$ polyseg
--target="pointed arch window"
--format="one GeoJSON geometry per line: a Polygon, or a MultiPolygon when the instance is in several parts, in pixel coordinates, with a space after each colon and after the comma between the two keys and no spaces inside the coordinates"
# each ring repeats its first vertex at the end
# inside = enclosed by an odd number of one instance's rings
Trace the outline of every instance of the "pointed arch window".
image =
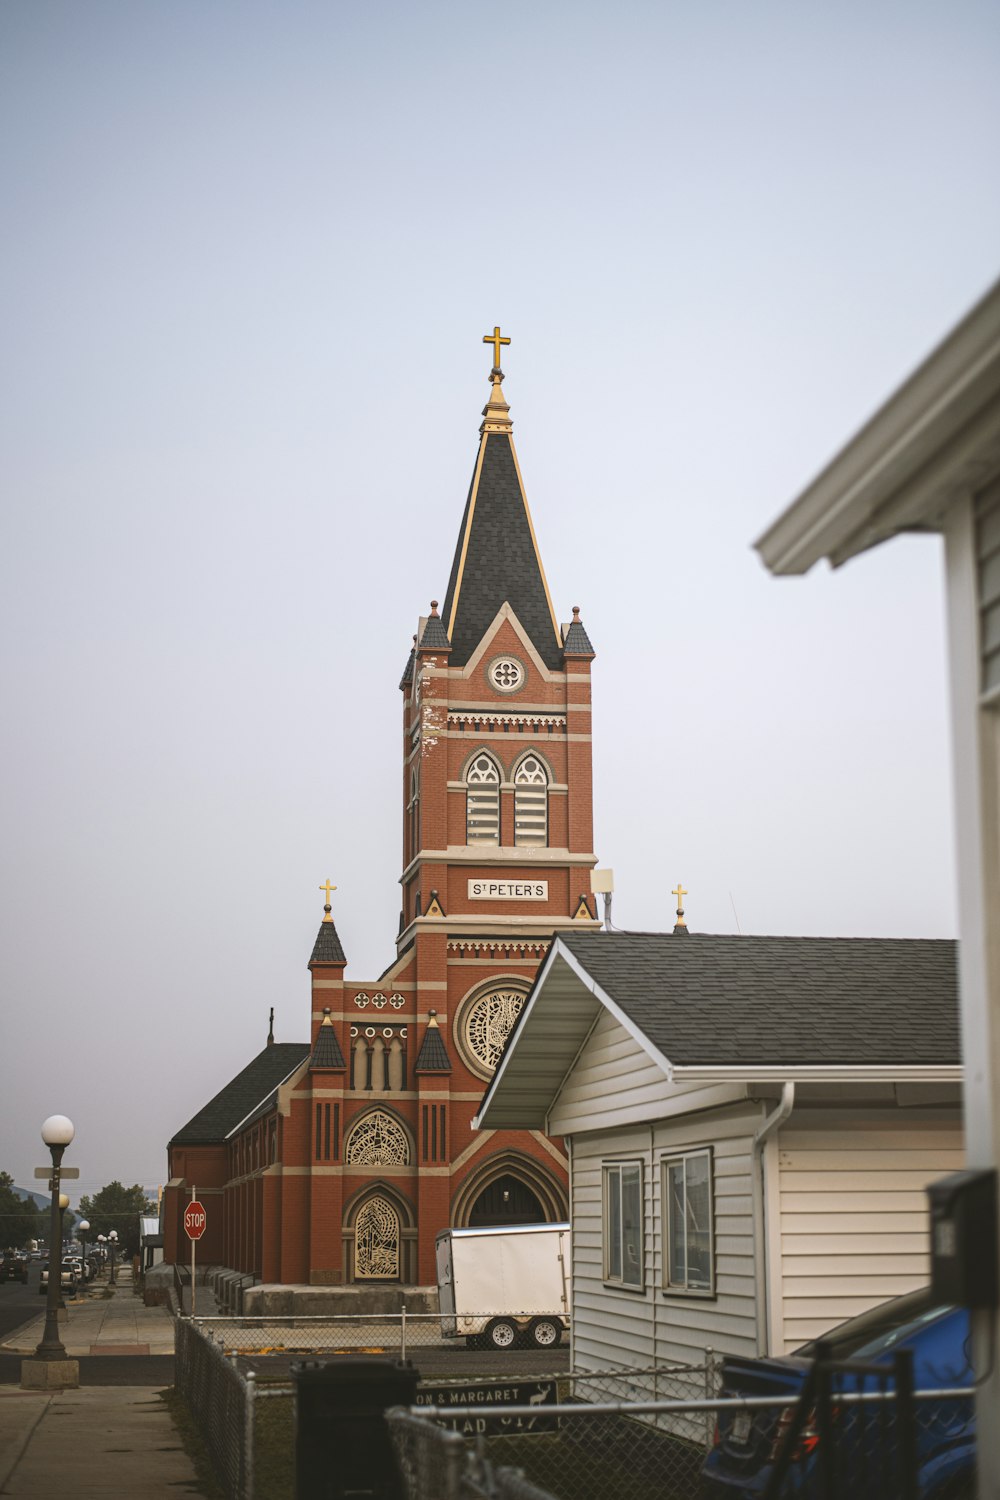
{"type": "Polygon", "coordinates": [[[355,1223],[355,1276],[359,1279],[397,1279],[399,1275],[400,1219],[393,1205],[384,1196],[373,1196],[360,1208],[355,1223]]]}
{"type": "Polygon", "coordinates": [[[382,1110],[372,1110],[361,1118],[352,1131],[345,1149],[345,1161],[349,1164],[368,1166],[408,1165],[410,1160],[409,1144],[405,1132],[393,1116],[382,1110]]]}
{"type": "Polygon", "coordinates": [[[519,763],[515,775],[515,844],[519,846],[539,847],[547,845],[547,803],[548,775],[538,756],[528,755],[519,763]]]}
{"type": "Polygon", "coordinates": [[[467,794],[467,829],[466,840],[469,845],[499,845],[500,774],[498,765],[486,751],[473,757],[466,774],[467,794]]]}

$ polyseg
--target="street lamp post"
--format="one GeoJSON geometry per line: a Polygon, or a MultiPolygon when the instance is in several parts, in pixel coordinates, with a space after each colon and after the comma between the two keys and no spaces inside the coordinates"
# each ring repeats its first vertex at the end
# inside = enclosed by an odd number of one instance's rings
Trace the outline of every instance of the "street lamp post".
{"type": "Polygon", "coordinates": [[[81,1240],[82,1251],[81,1258],[83,1278],[85,1285],[87,1278],[87,1244],[86,1235],[90,1228],[90,1224],[88,1220],[84,1218],[79,1222],[78,1229],[81,1240]]]}
{"type": "Polygon", "coordinates": [[[72,1122],[66,1116],[54,1115],[46,1119],[42,1127],[42,1138],[50,1150],[52,1161],[51,1198],[46,1316],[43,1338],[36,1348],[36,1358],[50,1361],[67,1359],[66,1351],[59,1336],[58,1311],[61,1289],[61,1243],[60,1166],[65,1149],[72,1142],[75,1132],[72,1122]]]}
{"type": "MultiPolygon", "coordinates": [[[[60,1311],[66,1312],[65,1301],[62,1294],[62,1275],[61,1266],[63,1255],[64,1216],[69,1204],[69,1195],[60,1192],[59,1199],[59,1229],[58,1282],[58,1307],[60,1311]]],[[[49,1269],[49,1278],[51,1284],[52,1274],[52,1263],[50,1254],[49,1269]]]]}
{"type": "Polygon", "coordinates": [[[116,1270],[115,1253],[118,1241],[118,1236],[116,1230],[111,1230],[108,1237],[110,1245],[111,1262],[110,1277],[110,1285],[116,1285],[116,1270]]]}

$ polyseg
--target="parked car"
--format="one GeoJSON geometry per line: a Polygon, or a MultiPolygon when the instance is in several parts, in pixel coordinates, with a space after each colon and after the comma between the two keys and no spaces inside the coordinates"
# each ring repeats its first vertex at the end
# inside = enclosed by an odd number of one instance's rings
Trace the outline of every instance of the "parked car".
{"type": "Polygon", "coordinates": [[[25,1257],[12,1251],[7,1251],[0,1260],[0,1282],[15,1280],[26,1284],[28,1280],[29,1263],[25,1257]]]}
{"type": "MultiPolygon", "coordinates": [[[[832,1349],[831,1359],[890,1365],[899,1350],[913,1353],[915,1389],[968,1388],[971,1397],[921,1405],[916,1431],[919,1494],[922,1500],[943,1500],[974,1493],[975,1427],[968,1310],[937,1303],[927,1288],[889,1301],[837,1326],[822,1339],[832,1349]]],[[[789,1406],[720,1413],[714,1443],[702,1470],[701,1500],[757,1500],[767,1483],[817,1348],[812,1341],[790,1355],[756,1359],[727,1356],[722,1369],[722,1397],[789,1396],[789,1406]]],[[[855,1500],[879,1493],[864,1486],[860,1473],[878,1443],[881,1416],[876,1408],[843,1406],[835,1412],[835,1429],[841,1433],[841,1457],[855,1500]],[[855,1424],[848,1437],[847,1422],[855,1424]]],[[[789,1488],[801,1487],[815,1461],[819,1438],[814,1421],[808,1420],[792,1457],[789,1488]]],[[[872,1388],[882,1377],[859,1377],[860,1388],[872,1388]]]]}
{"type": "MultiPolygon", "coordinates": [[[[61,1289],[63,1293],[72,1295],[80,1283],[80,1274],[77,1266],[67,1259],[61,1262],[60,1273],[61,1289]]],[[[43,1295],[47,1295],[49,1271],[49,1263],[47,1262],[43,1265],[40,1277],[39,1291],[43,1295]]]]}

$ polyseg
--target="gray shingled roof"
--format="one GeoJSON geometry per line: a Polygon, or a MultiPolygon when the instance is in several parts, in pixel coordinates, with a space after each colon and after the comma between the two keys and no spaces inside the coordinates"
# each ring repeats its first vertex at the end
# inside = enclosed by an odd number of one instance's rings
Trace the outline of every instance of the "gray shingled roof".
{"type": "Polygon", "coordinates": [[[404,688],[412,682],[415,658],[415,646],[410,651],[404,670],[399,683],[400,690],[404,688]]]}
{"type": "Polygon", "coordinates": [[[346,1066],[334,1027],[331,1025],[321,1024],[317,1036],[310,1062],[310,1069],[342,1069],[346,1066]]]}
{"type": "Polygon", "coordinates": [[[419,645],[419,650],[451,651],[451,645],[440,616],[432,613],[427,619],[419,645]]]}
{"type": "Polygon", "coordinates": [[[333,963],[346,964],[346,958],[334,922],[325,920],[320,923],[318,934],[308,963],[333,963]]]}
{"type": "Polygon", "coordinates": [[[508,601],[545,664],[554,671],[562,668],[562,647],[556,636],[515,463],[511,439],[507,433],[487,433],[482,439],[485,449],[470,527],[468,522],[474,494],[470,487],[442,613],[446,626],[451,617],[466,531],[469,535],[451,640],[450,667],[463,666],[474,652],[504,602],[508,601]]]}
{"type": "Polygon", "coordinates": [[[309,1054],[308,1043],[275,1043],[267,1046],[172,1138],[170,1145],[211,1144],[224,1141],[228,1134],[260,1106],[309,1054]]]}
{"type": "Polygon", "coordinates": [[[596,982],[674,1066],[939,1064],[960,1062],[957,944],[950,940],[815,938],[569,932],[558,939],[596,982]]]}
{"type": "Polygon", "coordinates": [[[415,1064],[414,1073],[451,1072],[451,1064],[439,1026],[427,1026],[415,1064]]]}
{"type": "Polygon", "coordinates": [[[563,647],[563,655],[572,655],[595,656],[595,652],[582,622],[577,618],[571,622],[567,631],[563,647]]]}

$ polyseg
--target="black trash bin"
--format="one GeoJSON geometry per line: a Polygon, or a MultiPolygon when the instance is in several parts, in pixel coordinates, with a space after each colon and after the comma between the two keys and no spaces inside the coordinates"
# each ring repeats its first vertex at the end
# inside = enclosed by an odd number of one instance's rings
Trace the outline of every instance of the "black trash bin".
{"type": "Polygon", "coordinates": [[[296,1500],[406,1500],[406,1493],[384,1416],[386,1408],[414,1405],[419,1374],[410,1361],[372,1355],[294,1362],[290,1367],[295,1384],[295,1422],[296,1500]]]}

